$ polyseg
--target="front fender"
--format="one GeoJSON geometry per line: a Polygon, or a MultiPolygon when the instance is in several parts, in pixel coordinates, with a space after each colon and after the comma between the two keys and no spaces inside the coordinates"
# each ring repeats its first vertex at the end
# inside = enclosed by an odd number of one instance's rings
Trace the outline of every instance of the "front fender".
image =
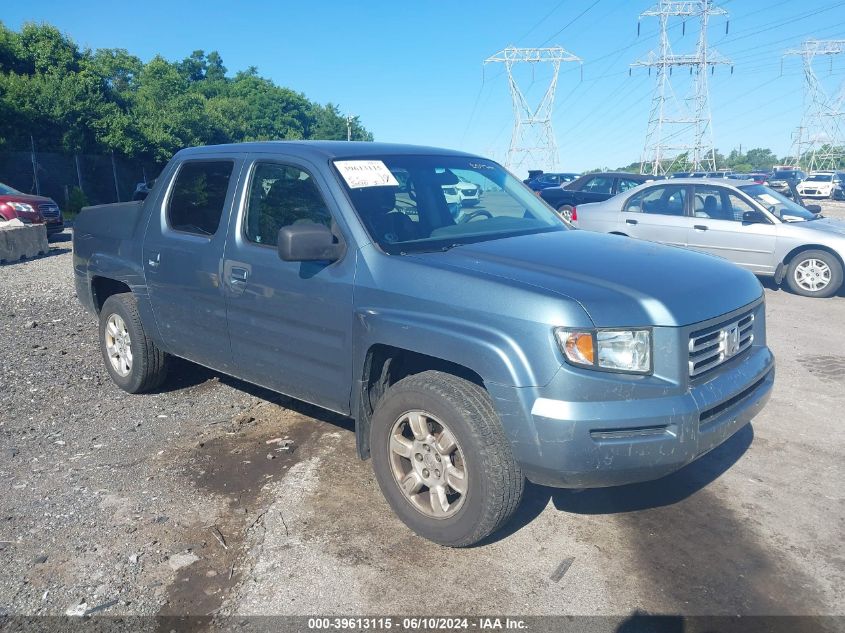
{"type": "MultiPolygon", "coordinates": [[[[535,386],[548,384],[558,367],[554,362],[538,363],[529,361],[531,354],[513,337],[497,329],[447,316],[386,309],[365,309],[356,309],[354,323],[354,368],[363,367],[367,352],[375,345],[386,345],[433,357],[465,367],[475,372],[486,382],[493,382],[513,386],[535,386]]],[[[551,361],[555,360],[554,349],[549,349],[545,356],[551,361]]]]}

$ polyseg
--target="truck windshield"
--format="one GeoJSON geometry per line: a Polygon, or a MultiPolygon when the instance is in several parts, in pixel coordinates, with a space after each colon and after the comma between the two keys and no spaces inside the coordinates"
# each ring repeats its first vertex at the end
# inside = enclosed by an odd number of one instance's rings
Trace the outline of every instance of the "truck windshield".
{"type": "Polygon", "coordinates": [[[749,195],[784,222],[806,221],[816,219],[818,216],[777,192],[763,185],[756,184],[754,185],[739,186],[742,191],[749,195]]]}
{"type": "Polygon", "coordinates": [[[441,250],[465,244],[534,233],[567,230],[567,225],[549,208],[519,181],[493,161],[480,158],[425,155],[382,156],[377,160],[371,158],[334,160],[334,164],[356,210],[372,239],[387,253],[394,254],[441,250]]]}

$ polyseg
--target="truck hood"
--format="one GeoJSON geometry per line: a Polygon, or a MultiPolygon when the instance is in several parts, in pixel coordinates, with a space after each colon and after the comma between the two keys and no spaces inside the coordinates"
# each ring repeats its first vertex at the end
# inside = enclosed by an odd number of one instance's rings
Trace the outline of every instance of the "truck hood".
{"type": "Polygon", "coordinates": [[[509,238],[453,247],[450,251],[413,255],[433,266],[456,269],[483,276],[491,275],[537,288],[575,301],[581,305],[597,327],[648,326],[684,326],[717,317],[760,299],[762,287],[752,274],[722,259],[678,248],[622,237],[576,230],[572,230],[509,238]]]}

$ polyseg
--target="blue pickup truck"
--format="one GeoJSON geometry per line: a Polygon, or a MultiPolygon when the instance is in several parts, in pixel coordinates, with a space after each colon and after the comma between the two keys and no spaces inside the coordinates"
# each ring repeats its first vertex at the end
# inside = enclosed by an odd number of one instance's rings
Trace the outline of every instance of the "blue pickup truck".
{"type": "Polygon", "coordinates": [[[99,338],[105,365],[116,385],[133,394],[157,389],[165,379],[169,358],[176,356],[354,418],[359,457],[371,458],[376,479],[395,513],[418,534],[447,546],[468,546],[484,538],[508,520],[520,501],[525,479],[545,485],[576,488],[608,486],[658,478],[682,467],[727,439],[763,409],[774,381],[774,359],[766,344],[764,295],[756,277],[723,260],[671,247],[573,229],[506,170],[489,159],[454,151],[388,144],[336,142],[261,142],[187,149],[176,154],[143,201],[87,208],[76,218],[73,237],[75,280],[79,300],[99,318],[99,338]],[[486,194],[478,206],[456,218],[449,210],[443,189],[463,180],[482,184],[486,194]]]}

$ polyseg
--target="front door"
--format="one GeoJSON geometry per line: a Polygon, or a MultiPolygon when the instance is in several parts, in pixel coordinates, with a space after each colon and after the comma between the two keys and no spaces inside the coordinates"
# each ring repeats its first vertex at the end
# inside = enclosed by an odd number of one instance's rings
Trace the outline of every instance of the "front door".
{"type": "Polygon", "coordinates": [[[252,164],[245,182],[240,211],[230,224],[223,275],[228,304],[229,328],[238,375],[250,381],[297,398],[346,414],[349,410],[352,369],[351,329],[353,320],[352,296],[356,253],[351,247],[338,262],[287,262],[280,259],[276,249],[278,232],[282,227],[302,223],[320,223],[331,227],[338,234],[339,228],[327,203],[326,186],[315,176],[316,170],[292,158],[281,162],[259,158],[252,164]]]}
{"type": "Polygon", "coordinates": [[[233,369],[226,315],[226,306],[221,279],[223,255],[227,224],[242,161],[222,156],[185,161],[179,164],[175,177],[155,202],[157,210],[152,213],[146,232],[143,249],[143,262],[146,281],[156,322],[167,352],[228,373],[233,369]]]}
{"type": "Polygon", "coordinates": [[[777,225],[769,223],[743,223],[743,213],[751,211],[760,212],[752,202],[733,190],[715,185],[695,185],[693,201],[693,216],[692,228],[689,234],[689,247],[698,250],[722,257],[758,274],[772,274],[775,269],[774,253],[776,245],[777,225]]]}

